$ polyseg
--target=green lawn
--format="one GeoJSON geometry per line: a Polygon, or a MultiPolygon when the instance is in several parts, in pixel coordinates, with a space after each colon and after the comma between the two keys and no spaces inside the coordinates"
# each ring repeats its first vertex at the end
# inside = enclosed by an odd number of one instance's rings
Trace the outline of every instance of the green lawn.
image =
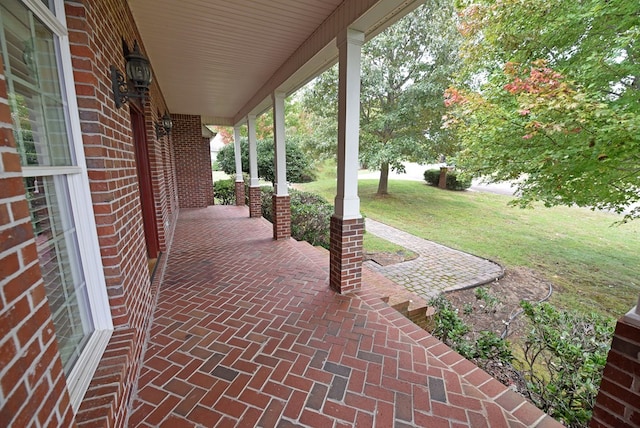
{"type": "MultiPolygon", "coordinates": [[[[424,183],[398,180],[389,182],[389,196],[382,198],[376,196],[377,180],[360,180],[359,187],[362,214],[430,240],[496,261],[506,268],[521,266],[529,267],[541,273],[555,285],[554,303],[560,306],[588,311],[594,310],[615,317],[621,316],[635,305],[640,291],[640,221],[620,226],[611,226],[620,216],[578,208],[559,207],[553,208],[538,207],[525,210],[508,206],[510,197],[485,193],[444,191],[428,186],[424,183]]],[[[336,186],[334,178],[324,176],[320,181],[299,185],[304,190],[320,193],[329,201],[333,201],[336,186]]]]}

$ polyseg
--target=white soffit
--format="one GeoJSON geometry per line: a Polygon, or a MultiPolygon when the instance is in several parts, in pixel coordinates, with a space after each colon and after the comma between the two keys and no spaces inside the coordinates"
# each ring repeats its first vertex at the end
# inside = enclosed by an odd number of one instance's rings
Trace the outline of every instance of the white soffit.
{"type": "Polygon", "coordinates": [[[205,124],[231,125],[239,121],[248,113],[260,113],[270,105],[269,94],[276,89],[292,92],[336,61],[335,35],[347,26],[357,29],[371,37],[423,2],[414,0],[216,0],[128,0],[142,38],[142,42],[171,113],[201,115],[205,124]]]}

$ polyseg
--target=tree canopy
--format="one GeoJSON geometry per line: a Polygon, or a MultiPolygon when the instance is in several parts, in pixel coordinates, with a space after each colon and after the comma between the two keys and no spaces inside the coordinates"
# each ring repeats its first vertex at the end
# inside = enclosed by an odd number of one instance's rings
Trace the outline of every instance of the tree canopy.
{"type": "MultiPolygon", "coordinates": [[[[403,161],[423,161],[451,151],[452,140],[447,131],[441,128],[444,107],[443,94],[450,82],[450,77],[457,64],[457,51],[459,39],[454,23],[454,12],[452,4],[446,0],[440,0],[425,4],[363,45],[361,83],[361,119],[360,153],[361,161],[370,168],[380,169],[381,173],[378,194],[386,194],[389,169],[403,171],[403,161]]],[[[319,77],[303,97],[305,108],[314,113],[319,139],[317,147],[335,153],[338,73],[336,66],[319,77]]]]}
{"type": "MultiPolygon", "coordinates": [[[[472,174],[485,176],[495,181],[518,180],[520,205],[527,206],[534,201],[541,201],[548,206],[564,204],[622,211],[640,200],[640,64],[640,11],[636,0],[587,0],[572,2],[561,0],[540,0],[533,2],[522,0],[463,0],[458,3],[461,20],[459,28],[465,39],[461,51],[464,66],[457,77],[457,83],[446,91],[445,100],[447,106],[446,125],[455,131],[464,148],[457,162],[472,174]]],[[[640,216],[637,207],[626,219],[640,216]]]]}

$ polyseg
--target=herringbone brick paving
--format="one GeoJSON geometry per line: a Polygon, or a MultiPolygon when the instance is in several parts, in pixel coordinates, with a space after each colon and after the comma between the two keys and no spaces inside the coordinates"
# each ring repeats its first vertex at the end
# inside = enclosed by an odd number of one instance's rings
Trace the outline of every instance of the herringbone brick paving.
{"type": "Polygon", "coordinates": [[[314,249],[291,240],[274,241],[270,224],[261,218],[249,218],[247,207],[220,206],[181,211],[162,283],[128,426],[163,427],[264,426],[361,427],[512,427],[560,425],[387,306],[371,287],[350,295],[338,295],[329,289],[327,269],[321,267],[314,249]]]}

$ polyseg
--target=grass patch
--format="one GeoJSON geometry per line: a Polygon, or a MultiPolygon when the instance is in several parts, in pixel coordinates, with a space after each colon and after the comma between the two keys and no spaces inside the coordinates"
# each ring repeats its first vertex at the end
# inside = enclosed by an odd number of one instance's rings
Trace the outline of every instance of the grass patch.
{"type": "MultiPolygon", "coordinates": [[[[359,191],[362,214],[429,240],[496,261],[506,267],[524,266],[537,270],[556,286],[552,302],[561,307],[577,309],[584,312],[596,311],[614,317],[622,316],[636,303],[640,287],[640,265],[637,258],[640,253],[640,221],[618,226],[611,225],[621,217],[615,215],[586,209],[566,207],[523,209],[507,206],[510,197],[486,193],[443,191],[420,182],[397,180],[390,181],[388,196],[382,198],[375,195],[378,180],[359,180],[359,191]]],[[[334,178],[325,173],[322,180],[302,185],[303,190],[319,193],[331,202],[334,198],[336,186],[334,178]]]]}
{"type": "Polygon", "coordinates": [[[368,253],[391,253],[403,256],[406,260],[416,258],[417,254],[410,250],[402,246],[393,243],[369,233],[364,232],[363,241],[363,249],[368,253]]]}
{"type": "Polygon", "coordinates": [[[212,172],[212,178],[213,182],[220,181],[218,180],[223,180],[231,178],[234,178],[234,176],[227,174],[222,171],[219,171],[215,170],[213,171],[212,172]]]}

